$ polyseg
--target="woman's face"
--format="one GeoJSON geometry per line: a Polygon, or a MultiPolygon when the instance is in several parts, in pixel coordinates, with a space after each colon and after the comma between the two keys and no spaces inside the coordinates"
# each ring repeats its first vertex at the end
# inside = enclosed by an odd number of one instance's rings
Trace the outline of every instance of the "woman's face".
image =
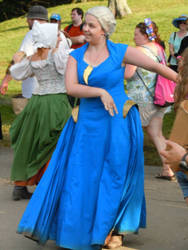
{"type": "Polygon", "coordinates": [[[89,42],[95,43],[99,42],[102,36],[104,37],[105,33],[97,19],[97,18],[92,15],[88,14],[87,14],[85,18],[85,23],[83,27],[83,31],[85,36],[86,41],[89,42]]]}
{"type": "Polygon", "coordinates": [[[179,29],[183,31],[188,29],[187,25],[188,27],[187,22],[188,21],[182,21],[180,22],[179,23],[179,29]]]}
{"type": "Polygon", "coordinates": [[[140,46],[148,42],[149,41],[147,36],[148,35],[144,34],[141,33],[139,28],[136,28],[134,34],[134,41],[136,45],[136,46],[140,46]]]}

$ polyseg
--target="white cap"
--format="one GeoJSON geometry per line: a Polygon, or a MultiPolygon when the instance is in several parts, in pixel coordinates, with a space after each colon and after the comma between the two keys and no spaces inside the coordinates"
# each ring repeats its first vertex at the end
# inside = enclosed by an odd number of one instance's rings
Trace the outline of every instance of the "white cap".
{"type": "Polygon", "coordinates": [[[57,43],[58,29],[58,24],[50,23],[39,23],[38,21],[34,21],[34,23],[32,29],[32,33],[33,45],[35,50],[38,48],[55,48],[57,43]]]}

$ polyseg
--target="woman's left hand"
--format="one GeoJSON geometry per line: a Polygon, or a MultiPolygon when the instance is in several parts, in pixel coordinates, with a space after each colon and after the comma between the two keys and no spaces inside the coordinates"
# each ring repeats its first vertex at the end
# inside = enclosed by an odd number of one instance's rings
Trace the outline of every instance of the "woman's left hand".
{"type": "Polygon", "coordinates": [[[103,103],[105,108],[109,113],[112,116],[114,116],[114,110],[117,115],[118,113],[118,111],[113,99],[111,95],[105,90],[103,90],[102,94],[100,96],[101,100],[103,103]]]}

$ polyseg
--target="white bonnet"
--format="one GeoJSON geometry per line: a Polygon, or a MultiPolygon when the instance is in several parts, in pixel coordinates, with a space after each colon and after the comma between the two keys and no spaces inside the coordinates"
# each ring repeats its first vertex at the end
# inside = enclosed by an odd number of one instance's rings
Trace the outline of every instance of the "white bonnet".
{"type": "Polygon", "coordinates": [[[113,14],[109,8],[105,6],[97,6],[92,8],[91,8],[86,12],[86,16],[88,14],[92,15],[97,18],[97,19],[101,25],[105,32],[107,36],[107,37],[111,35],[115,30],[116,22],[115,18],[113,14]]]}
{"type": "Polygon", "coordinates": [[[34,21],[34,23],[32,29],[32,35],[33,45],[35,50],[38,48],[55,48],[57,43],[58,29],[58,24],[50,23],[39,23],[38,21],[34,21]]]}

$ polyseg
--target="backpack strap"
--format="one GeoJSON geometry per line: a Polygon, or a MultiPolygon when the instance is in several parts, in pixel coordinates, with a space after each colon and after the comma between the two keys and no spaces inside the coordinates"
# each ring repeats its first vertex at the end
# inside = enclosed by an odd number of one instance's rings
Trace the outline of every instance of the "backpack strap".
{"type": "Polygon", "coordinates": [[[74,24],[70,24],[67,28],[67,32],[69,32],[73,25],[74,24]]]}
{"type": "Polygon", "coordinates": [[[151,49],[146,46],[140,46],[144,48],[145,48],[150,51],[152,55],[154,55],[157,59],[160,64],[161,62],[161,60],[158,55],[155,54],[151,49]]]}
{"type": "MultiPolygon", "coordinates": [[[[67,27],[67,31],[68,33],[73,26],[73,24],[71,24],[67,27]]],[[[80,26],[80,31],[82,31],[84,23],[83,22],[80,26]]]]}
{"type": "Polygon", "coordinates": [[[141,76],[136,69],[136,73],[141,81],[144,85],[147,90],[152,98],[153,100],[154,98],[154,94],[153,96],[150,90],[146,84],[141,76]]]}
{"type": "Polygon", "coordinates": [[[173,40],[175,40],[176,36],[176,32],[174,32],[174,35],[173,40]]]}
{"type": "Polygon", "coordinates": [[[83,22],[80,26],[80,31],[82,31],[84,24],[83,22]]]}

